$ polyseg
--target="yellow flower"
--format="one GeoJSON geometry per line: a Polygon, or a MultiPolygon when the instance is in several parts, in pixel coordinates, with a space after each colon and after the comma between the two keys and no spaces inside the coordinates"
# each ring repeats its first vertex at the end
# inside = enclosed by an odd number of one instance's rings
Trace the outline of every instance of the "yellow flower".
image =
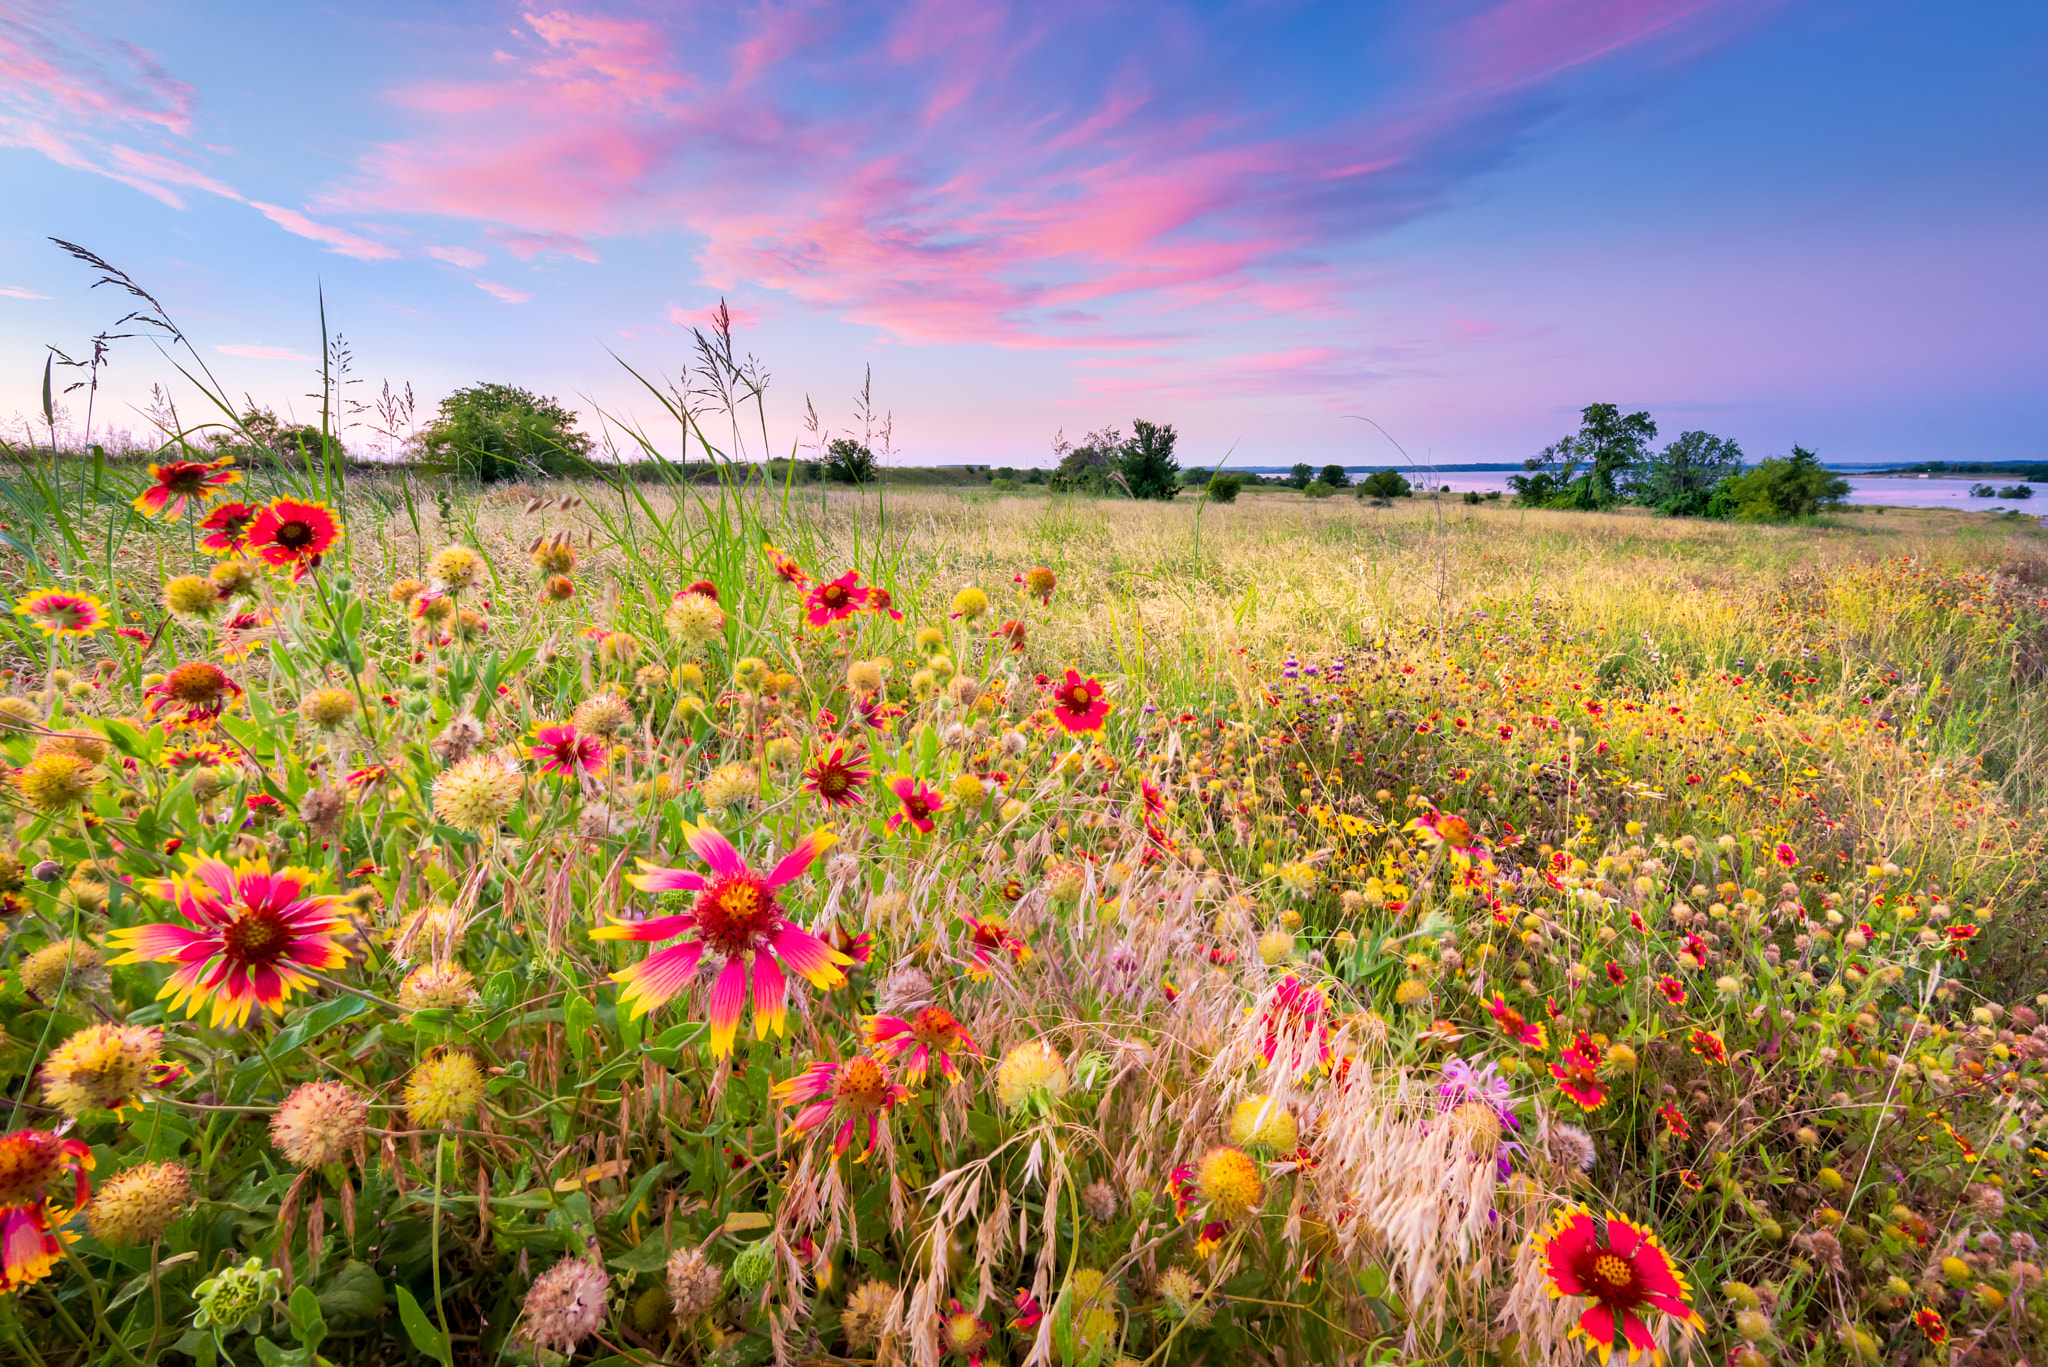
{"type": "Polygon", "coordinates": [[[74,1119],[95,1110],[117,1111],[138,1103],[153,1066],[161,1061],[162,1031],[103,1022],[80,1029],[52,1050],[41,1071],[44,1097],[74,1119]]]}
{"type": "Polygon", "coordinates": [[[1260,1147],[1280,1152],[1290,1152],[1296,1147],[1297,1127],[1290,1110],[1276,1098],[1256,1097],[1242,1100],[1234,1110],[1229,1125],[1229,1132],[1233,1143],[1242,1147],[1260,1147]]]}
{"type": "Polygon", "coordinates": [[[995,1083],[998,1100],[1008,1109],[1021,1110],[1035,1099],[1057,1102],[1066,1096],[1070,1082],[1064,1058],[1048,1041],[1034,1040],[1013,1047],[998,1066],[995,1083]]]}
{"type": "Polygon", "coordinates": [[[414,1125],[423,1129],[455,1128],[460,1121],[473,1116],[484,1095],[484,1077],[475,1057],[466,1052],[452,1050],[433,1055],[417,1066],[407,1080],[404,1093],[408,1116],[414,1125]]]}
{"type": "Polygon", "coordinates": [[[1220,1146],[1210,1150],[1198,1164],[1195,1182],[1196,1190],[1218,1219],[1234,1221],[1257,1209],[1263,1201],[1263,1186],[1257,1163],[1240,1149],[1220,1146]]]}

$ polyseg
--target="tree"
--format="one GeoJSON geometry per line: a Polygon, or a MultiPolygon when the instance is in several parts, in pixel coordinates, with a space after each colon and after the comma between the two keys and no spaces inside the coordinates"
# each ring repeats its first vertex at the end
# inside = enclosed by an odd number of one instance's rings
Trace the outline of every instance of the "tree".
{"type": "Polygon", "coordinates": [[[1311,465],[1305,462],[1298,462],[1292,466],[1287,482],[1297,489],[1305,489],[1315,477],[1316,471],[1311,465]]]}
{"type": "Polygon", "coordinates": [[[1126,486],[1134,498],[1171,501],[1179,491],[1178,463],[1173,454],[1177,435],[1171,424],[1157,425],[1142,419],[1134,420],[1132,436],[1123,444],[1117,464],[1126,486]]]}
{"type": "Polygon", "coordinates": [[[1580,430],[1524,462],[1525,474],[1510,476],[1508,482],[1522,503],[1549,507],[1605,509],[1624,500],[1633,470],[1645,460],[1649,444],[1657,435],[1657,426],[1646,411],[1623,415],[1616,404],[1597,403],[1582,409],[1580,430]]]}
{"type": "Polygon", "coordinates": [[[1814,453],[1796,445],[1791,456],[1766,459],[1748,471],[1723,481],[1717,488],[1708,515],[1750,522],[1776,522],[1811,516],[1840,505],[1851,489],[1848,482],[1824,468],[1814,453]]]}
{"type": "Polygon", "coordinates": [[[491,482],[527,474],[564,475],[583,469],[593,444],[591,438],[576,429],[576,416],[556,401],[513,386],[485,383],[457,390],[441,401],[436,420],[417,436],[418,451],[429,468],[491,482]]]}
{"type": "Polygon", "coordinates": [[[849,436],[832,440],[827,447],[825,466],[827,477],[845,483],[861,486],[874,479],[877,468],[877,459],[869,447],[849,436]]]}
{"type": "Polygon", "coordinates": [[[1386,503],[1397,497],[1412,497],[1412,485],[1398,470],[1386,469],[1367,475],[1357,486],[1358,496],[1362,498],[1370,498],[1381,503],[1386,503]]]}
{"type": "Polygon", "coordinates": [[[1324,465],[1319,477],[1319,481],[1335,489],[1350,487],[1351,481],[1343,466],[1333,463],[1324,465]]]}
{"type": "Polygon", "coordinates": [[[1053,449],[1060,462],[1050,476],[1049,485],[1055,491],[1101,494],[1107,491],[1109,473],[1121,459],[1124,441],[1121,431],[1111,425],[1087,435],[1079,445],[1066,442],[1063,438],[1055,440],[1053,449]]]}
{"type": "Polygon", "coordinates": [[[1700,431],[1688,431],[1647,460],[1630,485],[1631,496],[1667,515],[1704,517],[1719,483],[1742,472],[1744,461],[1738,443],[1700,431]]]}

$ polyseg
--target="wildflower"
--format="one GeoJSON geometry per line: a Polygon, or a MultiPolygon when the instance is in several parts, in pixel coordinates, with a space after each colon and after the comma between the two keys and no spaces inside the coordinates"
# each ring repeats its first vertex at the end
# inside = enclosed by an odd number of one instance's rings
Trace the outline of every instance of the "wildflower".
{"type": "Polygon", "coordinates": [[[310,503],[281,497],[275,499],[259,512],[247,532],[246,545],[273,568],[291,567],[295,579],[308,568],[318,564],[321,556],[333,545],[340,533],[340,525],[326,504],[310,503]]]}
{"type": "Polygon", "coordinates": [[[936,828],[934,818],[945,810],[944,799],[940,793],[912,776],[900,774],[891,778],[887,785],[902,806],[887,819],[887,830],[893,833],[906,822],[920,833],[929,834],[936,828]]]}
{"type": "Polygon", "coordinates": [[[1263,1186],[1257,1163],[1240,1149],[1219,1145],[1207,1152],[1197,1165],[1194,1180],[1195,1191],[1213,1214],[1224,1221],[1234,1221],[1256,1210],[1263,1201],[1263,1186]]]}
{"type": "Polygon", "coordinates": [[[1045,887],[1048,896],[1057,902],[1070,903],[1078,902],[1085,888],[1085,871],[1076,863],[1061,863],[1054,866],[1049,872],[1045,887]]]}
{"type": "Polygon", "coordinates": [[[1930,1344],[1937,1347],[1944,1345],[1948,1341],[1949,1333],[1943,1317],[1938,1310],[1931,1306],[1926,1306],[1916,1310],[1912,1320],[1930,1344]]]}
{"type": "Polygon", "coordinates": [[[1294,1117],[1285,1104],[1272,1097],[1251,1097],[1240,1101],[1231,1116],[1228,1127],[1232,1143],[1245,1148],[1262,1148],[1282,1152],[1291,1151],[1296,1145],[1297,1129],[1294,1117]]]}
{"type": "Polygon", "coordinates": [[[817,583],[809,592],[805,601],[805,622],[812,627],[824,627],[849,617],[863,609],[866,603],[867,593],[859,584],[859,571],[850,570],[838,579],[817,583]]]}
{"type": "Polygon", "coordinates": [[[700,894],[688,912],[641,921],[616,923],[592,931],[593,938],[661,942],[694,931],[694,938],[650,954],[645,960],[610,976],[625,986],[619,998],[635,1018],[668,1001],[687,985],[707,951],[725,961],[708,995],[707,1018],[714,1055],[731,1053],[751,967],[755,1039],[786,1033],[786,967],[822,989],[842,986],[851,959],[788,920],[773,892],[801,876],[830,840],[811,834],[765,874],[750,869],[725,837],[710,825],[683,826],[690,851],[709,866],[711,876],[645,864],[630,881],[646,892],[693,891],[700,894]]]}
{"type": "Polygon", "coordinates": [[[201,660],[181,664],[170,670],[161,683],[144,691],[144,717],[153,722],[163,718],[167,729],[205,730],[239,701],[245,691],[216,665],[201,660]]]}
{"type": "Polygon", "coordinates": [[[935,1059],[940,1075],[953,1082],[961,1075],[952,1054],[972,1055],[978,1052],[973,1040],[952,1013],[937,1007],[925,1007],[908,1018],[880,1014],[869,1018],[863,1031],[864,1042],[884,1061],[893,1064],[901,1062],[901,1074],[911,1083],[920,1082],[935,1059]]]}
{"type": "Polygon", "coordinates": [[[162,1030],[102,1022],[78,1030],[52,1051],[43,1066],[41,1078],[45,1098],[73,1119],[96,1110],[120,1110],[140,1103],[143,1092],[162,1062],[162,1030]]]}
{"type": "Polygon", "coordinates": [[[1049,1041],[1037,1039],[1014,1046],[1004,1057],[996,1070],[994,1082],[997,1099],[1006,1109],[1017,1111],[1030,1107],[1045,1110],[1061,1101],[1069,1091],[1070,1081],[1065,1059],[1049,1041]]]}
{"type": "Polygon", "coordinates": [[[870,586],[867,591],[867,610],[876,614],[886,616],[895,621],[900,622],[904,620],[904,613],[893,607],[893,595],[887,590],[878,586],[870,586]]]}
{"type": "Polygon", "coordinates": [[[106,615],[103,603],[93,595],[54,589],[31,591],[14,605],[14,613],[25,618],[46,636],[52,638],[89,636],[105,625],[106,615]]]}
{"type": "Polygon", "coordinates": [[[1485,845],[1464,817],[1433,812],[1426,812],[1407,823],[1404,829],[1415,835],[1423,844],[1431,848],[1441,847],[1449,850],[1455,864],[1461,868],[1469,866],[1472,860],[1485,857],[1485,845]]]}
{"type": "MultiPolygon", "coordinates": [[[[576,729],[600,737],[611,737],[633,721],[632,712],[626,701],[615,692],[608,690],[597,693],[579,703],[571,716],[576,729]]],[[[657,677],[662,676],[659,667],[653,666],[657,677]]]]}
{"type": "Polygon", "coordinates": [[[235,458],[231,454],[211,462],[181,461],[149,465],[148,470],[155,483],[132,501],[132,506],[146,515],[159,513],[167,520],[179,520],[187,503],[201,509],[226,488],[241,481],[241,473],[233,468],[235,458]]]}
{"type": "Polygon", "coordinates": [[[760,781],[755,769],[742,761],[720,766],[706,777],[701,789],[706,807],[715,811],[751,801],[759,791],[760,781]]]}
{"type": "Polygon", "coordinates": [[[1022,653],[1026,647],[1026,628],[1023,622],[1015,619],[1007,619],[991,634],[990,639],[1001,642],[1011,653],[1022,653]]]}
{"type": "Polygon", "coordinates": [[[25,801],[39,812],[54,812],[81,803],[96,785],[106,777],[105,771],[80,755],[68,752],[48,752],[33,758],[28,765],[13,771],[11,779],[25,801]]]}
{"type": "Polygon", "coordinates": [[[1201,1281],[1184,1268],[1175,1265],[1160,1273],[1153,1289],[1169,1313],[1175,1318],[1188,1321],[1193,1328],[1205,1327],[1214,1314],[1201,1281]]]}
{"type": "Polygon", "coordinates": [[[776,573],[786,581],[799,588],[805,587],[810,581],[808,574],[799,567],[796,562],[774,545],[764,542],[763,549],[776,573]]]}
{"type": "Polygon", "coordinates": [[[0,1136],[0,1294],[26,1286],[46,1276],[63,1252],[53,1228],[62,1226],[84,1204],[90,1188],[85,1174],[95,1164],[89,1147],[81,1141],[38,1130],[20,1129],[0,1136]],[[74,1180],[72,1210],[56,1213],[50,1209],[50,1190],[69,1174],[74,1180]]]}
{"type": "Polygon", "coordinates": [[[1521,1013],[1510,1007],[1499,993],[1495,993],[1487,1007],[1502,1033],[1518,1044],[1539,1050],[1548,1047],[1544,1027],[1541,1022],[1525,1020],[1521,1013]]]}
{"type": "Polygon", "coordinates": [[[1690,1137],[1690,1128],[1688,1120],[1680,1109],[1674,1105],[1666,1104],[1658,1109],[1657,1114],[1664,1124],[1668,1134],[1680,1140],[1690,1137]]]}
{"type": "Polygon", "coordinates": [[[600,736],[579,733],[574,725],[557,724],[540,728],[535,734],[536,743],[527,749],[527,757],[536,763],[540,773],[574,777],[580,772],[595,775],[604,774],[607,762],[607,747],[600,736]]]}
{"type": "Polygon", "coordinates": [[[1285,1057],[1281,1065],[1288,1072],[1298,1072],[1308,1061],[1329,1064],[1331,1055],[1328,999],[1320,989],[1312,988],[1290,973],[1279,980],[1254,1009],[1252,1027],[1261,1036],[1260,1055],[1268,1065],[1285,1057]]]}
{"type": "Polygon", "coordinates": [[[1022,1333],[1031,1333],[1044,1318],[1043,1310],[1036,1297],[1024,1288],[1018,1288],[1014,1303],[1019,1313],[1010,1322],[1010,1327],[1022,1333]]]}
{"type": "Polygon", "coordinates": [[[841,808],[859,804],[865,799],[862,790],[872,776],[872,771],[864,767],[867,756],[864,747],[837,744],[829,751],[816,756],[804,772],[804,788],[815,795],[826,807],[841,808]]]}
{"type": "Polygon", "coordinates": [[[1725,1065],[1727,1061],[1726,1047],[1717,1033],[1694,1027],[1690,1033],[1689,1046],[1691,1051],[1710,1064],[1725,1065]]]}
{"type": "Polygon", "coordinates": [[[558,533],[555,537],[537,539],[530,549],[529,557],[537,573],[543,578],[574,573],[578,558],[573,543],[567,535],[558,533]]]}
{"type": "Polygon", "coordinates": [[[569,1354],[603,1324],[610,1282],[604,1268],[584,1258],[571,1256],[561,1260],[535,1281],[525,1298],[520,1336],[531,1347],[569,1354]]]}
{"type": "Polygon", "coordinates": [[[162,598],[166,610],[182,621],[209,617],[220,608],[222,600],[214,585],[208,578],[197,575],[179,575],[165,581],[162,598]]]}
{"type": "Polygon", "coordinates": [[[697,648],[722,635],[726,626],[726,615],[715,600],[686,590],[675,595],[664,614],[664,625],[671,635],[687,648],[697,648]]]}
{"type": "Polygon", "coordinates": [[[940,1339],[946,1350],[967,1360],[969,1367],[981,1367],[983,1350],[991,1337],[991,1332],[986,1324],[970,1312],[963,1309],[957,1299],[949,1302],[949,1308],[940,1321],[940,1339]]]}
{"type": "Polygon", "coordinates": [[[1276,928],[1261,935],[1257,945],[1260,961],[1268,967],[1284,962],[1293,955],[1295,944],[1293,937],[1285,930],[1276,928]]]}
{"type": "Polygon", "coordinates": [[[1675,1007],[1682,1006],[1687,998],[1687,992],[1681,981],[1673,975],[1667,974],[1659,976],[1658,988],[1669,1004],[1675,1007]]]}
{"type": "Polygon", "coordinates": [[[473,1114],[484,1098],[485,1080],[476,1058],[466,1051],[451,1049],[435,1053],[420,1063],[407,1078],[404,1094],[408,1117],[420,1129],[446,1129],[473,1114]]]}
{"type": "Polygon", "coordinates": [[[1000,952],[1009,952],[1014,962],[1021,963],[1029,959],[1031,952],[1028,945],[1010,933],[1007,918],[998,913],[992,913],[980,920],[962,914],[962,921],[969,928],[971,959],[968,976],[979,979],[991,975],[993,957],[1000,952]]]}
{"type": "Polygon", "coordinates": [[[985,592],[976,586],[968,586],[958,591],[952,602],[951,616],[971,623],[981,617],[988,610],[988,600],[985,592]]]}
{"type": "Polygon", "coordinates": [[[779,1102],[804,1105],[792,1121],[787,1134],[794,1136],[822,1126],[837,1115],[843,1119],[831,1143],[835,1157],[845,1153],[857,1128],[865,1122],[866,1136],[862,1160],[872,1153],[890,1111],[911,1094],[908,1087],[892,1081],[883,1062],[863,1053],[838,1062],[816,1062],[794,1077],[775,1085],[771,1091],[779,1102]]]}
{"type": "Polygon", "coordinates": [[[665,1277],[677,1319],[687,1325],[699,1320],[716,1306],[723,1288],[724,1275],[721,1269],[699,1250],[678,1249],[669,1256],[665,1269],[665,1277]]]}
{"type": "Polygon", "coordinates": [[[1947,952],[1950,957],[1967,961],[1969,944],[1981,934],[1981,927],[1973,924],[1960,924],[1944,927],[1944,934],[1948,945],[1947,952]]]}
{"type": "Polygon", "coordinates": [[[430,558],[427,565],[427,574],[430,581],[453,593],[461,593],[473,587],[479,582],[484,566],[482,558],[476,551],[461,545],[449,545],[439,549],[430,558]]]}
{"type": "Polygon", "coordinates": [[[1098,679],[1082,677],[1076,669],[1068,668],[1064,682],[1053,689],[1051,697],[1055,719],[1070,734],[1101,730],[1110,708],[1104,687],[1098,679]]]}
{"type": "Polygon", "coordinates": [[[474,1004],[478,999],[473,977],[467,970],[453,964],[426,964],[415,969],[401,982],[397,996],[398,1004],[409,1011],[461,1008],[474,1004]]]}
{"type": "Polygon", "coordinates": [[[1613,961],[1608,961],[1605,967],[1606,976],[1612,984],[1618,987],[1626,986],[1628,976],[1625,970],[1617,963],[1613,961]]]}
{"type": "Polygon", "coordinates": [[[345,1082],[327,1080],[302,1084],[286,1097],[270,1121],[271,1140],[287,1159],[300,1167],[313,1168],[341,1162],[358,1153],[368,1122],[368,1101],[345,1082]]]}
{"type": "Polygon", "coordinates": [[[1597,1069],[1601,1061],[1599,1052],[1583,1034],[1579,1042],[1561,1051],[1560,1062],[1550,1065],[1550,1071],[1564,1094],[1586,1111],[1597,1110],[1607,1100],[1607,1093],[1597,1076],[1597,1069]]]}
{"type": "Polygon", "coordinates": [[[335,937],[348,924],[333,912],[340,899],[307,891],[317,875],[307,869],[287,867],[272,872],[267,859],[240,862],[232,868],[221,860],[186,856],[187,875],[149,882],[152,894],[170,901],[190,925],[148,924],[111,931],[108,943],[128,951],[112,963],[171,962],[181,964],[157,994],[191,1017],[210,999],[210,1024],[245,1025],[255,1006],[281,1013],[292,993],[313,984],[304,971],[326,971],[346,961],[347,951],[335,937]]]}
{"type": "Polygon", "coordinates": [[[1782,867],[1789,869],[1799,866],[1799,859],[1792,847],[1780,841],[1774,845],[1773,856],[1776,863],[1782,867]]]}
{"type": "Polygon", "coordinates": [[[154,1243],[191,1202],[190,1172],[181,1164],[170,1162],[146,1162],[112,1177],[100,1187],[86,1213],[88,1228],[99,1241],[116,1248],[154,1243]]]}
{"type": "Polygon", "coordinates": [[[1694,1329],[1704,1329],[1704,1322],[1692,1308],[1689,1289],[1652,1233],[1616,1214],[1597,1219],[1583,1205],[1566,1206],[1541,1238],[1545,1269],[1552,1297],[1585,1296],[1593,1301],[1570,1332],[1598,1350],[1605,1363],[1615,1348],[1624,1346],[1632,1363],[1647,1351],[1659,1362],[1662,1354],[1644,1314],[1652,1310],[1694,1329]]]}
{"type": "MultiPolygon", "coordinates": [[[[434,814],[449,825],[476,835],[495,830],[517,804],[525,783],[519,769],[497,754],[472,755],[443,772],[432,785],[434,814]]],[[[454,731],[461,719],[456,719],[443,734],[454,731]]]]}
{"type": "Polygon", "coordinates": [[[199,542],[200,548],[217,556],[238,556],[245,544],[248,531],[257,518],[259,510],[253,505],[236,500],[214,507],[200,524],[200,530],[206,533],[199,542]]]}
{"type": "Polygon", "coordinates": [[[1057,580],[1053,571],[1042,566],[1038,566],[1014,576],[1013,581],[1024,585],[1029,593],[1039,599],[1042,604],[1048,604],[1056,587],[1057,580]]]}
{"type": "Polygon", "coordinates": [[[345,725],[358,711],[357,697],[348,688],[328,687],[315,690],[301,699],[300,710],[302,718],[310,724],[325,730],[333,730],[345,725]]]}
{"type": "Polygon", "coordinates": [[[67,986],[73,990],[88,990],[106,985],[109,977],[102,955],[96,947],[80,940],[63,940],[37,950],[23,961],[20,970],[20,981],[25,992],[40,1002],[52,1003],[67,986]]]}

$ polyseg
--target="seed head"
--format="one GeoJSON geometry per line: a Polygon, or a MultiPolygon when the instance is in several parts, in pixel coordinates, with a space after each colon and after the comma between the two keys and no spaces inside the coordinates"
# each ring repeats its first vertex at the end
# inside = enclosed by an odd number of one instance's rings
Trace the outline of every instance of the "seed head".
{"type": "Polygon", "coordinates": [[[613,692],[605,691],[595,694],[581,702],[573,711],[572,720],[579,731],[606,737],[610,737],[633,721],[632,712],[626,701],[613,692]]]}
{"type": "Polygon", "coordinates": [[[861,1285],[852,1295],[840,1320],[850,1348],[865,1348],[878,1343],[888,1322],[889,1313],[897,1293],[896,1287],[884,1281],[870,1280],[861,1285]]]}
{"type": "Polygon", "coordinates": [[[436,815],[458,829],[477,834],[494,831],[516,805],[524,787],[524,777],[518,769],[497,754],[474,755],[445,770],[433,786],[433,801],[436,815]]]}
{"type": "Polygon", "coordinates": [[[1262,1180],[1256,1162],[1240,1149],[1220,1146],[1210,1150],[1198,1164],[1195,1183],[1198,1193],[1220,1220],[1233,1221],[1257,1209],[1263,1200],[1262,1180]]]}
{"type": "Polygon", "coordinates": [[[726,627],[726,615],[715,601],[699,594],[682,593],[674,599],[664,613],[664,625],[674,639],[687,648],[699,647],[722,635],[726,627]]]}
{"type": "Polygon", "coordinates": [[[1228,1127],[1232,1143],[1242,1147],[1258,1147],[1285,1153],[1296,1147],[1297,1125],[1291,1112],[1281,1101],[1268,1097],[1252,1097],[1241,1101],[1234,1110],[1228,1127]]]}
{"type": "Polygon", "coordinates": [[[182,1164],[153,1161],[118,1174],[101,1185],[86,1213],[88,1226],[93,1235],[111,1247],[124,1247],[154,1243],[192,1200],[189,1172],[182,1164]]]}
{"type": "Polygon", "coordinates": [[[472,587],[478,582],[484,567],[482,557],[475,551],[461,545],[450,545],[439,550],[430,558],[427,569],[429,578],[451,592],[459,593],[472,587]]]}
{"type": "Polygon", "coordinates": [[[1082,1205],[1092,1219],[1105,1224],[1115,1219],[1119,1205],[1118,1197],[1115,1187],[1105,1180],[1098,1179],[1083,1189],[1081,1196],[1082,1205]]]}
{"type": "Polygon", "coordinates": [[[74,1119],[96,1110],[117,1110],[136,1103],[149,1078],[150,1069],[161,1060],[162,1032],[154,1028],[102,1023],[81,1028],[51,1052],[40,1074],[44,1096],[74,1119]]]}
{"type": "Polygon", "coordinates": [[[723,1284],[723,1271],[701,1252],[693,1249],[679,1249],[672,1253],[666,1264],[666,1279],[676,1318],[686,1324],[693,1323],[709,1313],[718,1304],[723,1284]]]}
{"type": "Polygon", "coordinates": [[[427,964],[415,969],[400,984],[397,1001],[408,1011],[431,1009],[460,1009],[474,1004],[478,999],[473,977],[467,970],[452,964],[427,964]]]}
{"type": "Polygon", "coordinates": [[[53,812],[79,804],[106,775],[96,764],[72,752],[49,752],[33,758],[28,765],[13,772],[13,781],[26,802],[38,811],[53,812]]]}
{"type": "Polygon", "coordinates": [[[368,1122],[368,1101],[346,1083],[330,1080],[305,1083],[288,1095],[270,1121],[272,1141],[288,1160],[301,1167],[319,1167],[348,1160],[357,1150],[368,1122]]]}
{"type": "Polygon", "coordinates": [[[323,837],[330,836],[338,829],[344,809],[344,794],[340,788],[332,785],[322,785],[309,790],[301,800],[299,811],[300,818],[315,834],[323,837]]]}
{"type": "Polygon", "coordinates": [[[248,591],[260,580],[261,571],[255,562],[243,557],[231,557],[220,561],[213,566],[209,574],[209,578],[219,596],[225,599],[248,591]]]}
{"type": "Polygon", "coordinates": [[[995,1084],[998,1100],[1009,1110],[1020,1110],[1038,1100],[1055,1103],[1064,1098],[1071,1086],[1064,1058],[1054,1046],[1045,1040],[1032,1040],[1015,1046],[1005,1056],[997,1069],[995,1084]]]}
{"type": "Polygon", "coordinates": [[[65,940],[46,946],[30,955],[22,964],[20,971],[21,984],[27,994],[44,1003],[53,1003],[61,993],[90,990],[105,986],[109,979],[102,952],[96,947],[81,940],[65,940]]]}
{"type": "Polygon", "coordinates": [[[346,724],[356,713],[358,705],[355,695],[346,688],[328,687],[315,690],[302,699],[300,709],[302,719],[315,726],[327,730],[336,729],[346,724]]]}
{"type": "Polygon", "coordinates": [[[195,575],[180,575],[165,581],[162,599],[167,610],[180,619],[204,618],[210,616],[222,606],[222,599],[214,583],[206,577],[195,575]]]}
{"type": "Polygon", "coordinates": [[[534,1282],[524,1302],[521,1336],[529,1345],[568,1354],[600,1327],[603,1322],[610,1279],[601,1267],[576,1256],[559,1262],[534,1282]]]}
{"type": "Polygon", "coordinates": [[[408,1115],[413,1124],[423,1129],[453,1128],[461,1121],[472,1117],[483,1098],[485,1087],[483,1074],[474,1056],[458,1049],[434,1054],[417,1066],[407,1080],[404,1091],[408,1115]]]}
{"type": "Polygon", "coordinates": [[[756,772],[750,764],[736,762],[720,766],[704,780],[701,791],[707,809],[717,811],[753,800],[759,789],[759,782],[756,772]]]}

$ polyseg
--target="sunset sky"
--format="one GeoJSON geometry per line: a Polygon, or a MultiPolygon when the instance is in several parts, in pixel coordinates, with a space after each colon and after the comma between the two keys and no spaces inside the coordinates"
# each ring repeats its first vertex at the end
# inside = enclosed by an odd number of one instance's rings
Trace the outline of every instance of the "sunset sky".
{"type": "MultiPolygon", "coordinates": [[[[0,415],[13,437],[37,400],[47,343],[79,356],[128,306],[46,239],[81,242],[152,289],[229,392],[302,415],[317,410],[318,294],[351,348],[363,398],[388,379],[432,401],[465,382],[504,380],[633,422],[673,448],[674,430],[623,366],[672,377],[689,361],[689,332],[723,296],[767,371],[769,437],[786,454],[807,395],[831,428],[846,428],[867,366],[905,463],[1044,464],[1052,437],[1142,417],[1178,426],[1184,462],[1381,461],[1392,449],[1353,413],[1376,419],[1419,459],[1517,460],[1560,435],[1593,400],[1649,409],[1667,434],[1704,426],[1762,456],[1800,442],[1831,460],[2048,458],[2048,7],[2025,0],[1410,0],[1406,3],[713,3],[248,5],[190,0],[10,0],[0,44],[0,415]]],[[[188,420],[204,416],[169,360],[142,338],[115,342],[95,422],[139,432],[151,381],[170,383],[188,420]]]]}

